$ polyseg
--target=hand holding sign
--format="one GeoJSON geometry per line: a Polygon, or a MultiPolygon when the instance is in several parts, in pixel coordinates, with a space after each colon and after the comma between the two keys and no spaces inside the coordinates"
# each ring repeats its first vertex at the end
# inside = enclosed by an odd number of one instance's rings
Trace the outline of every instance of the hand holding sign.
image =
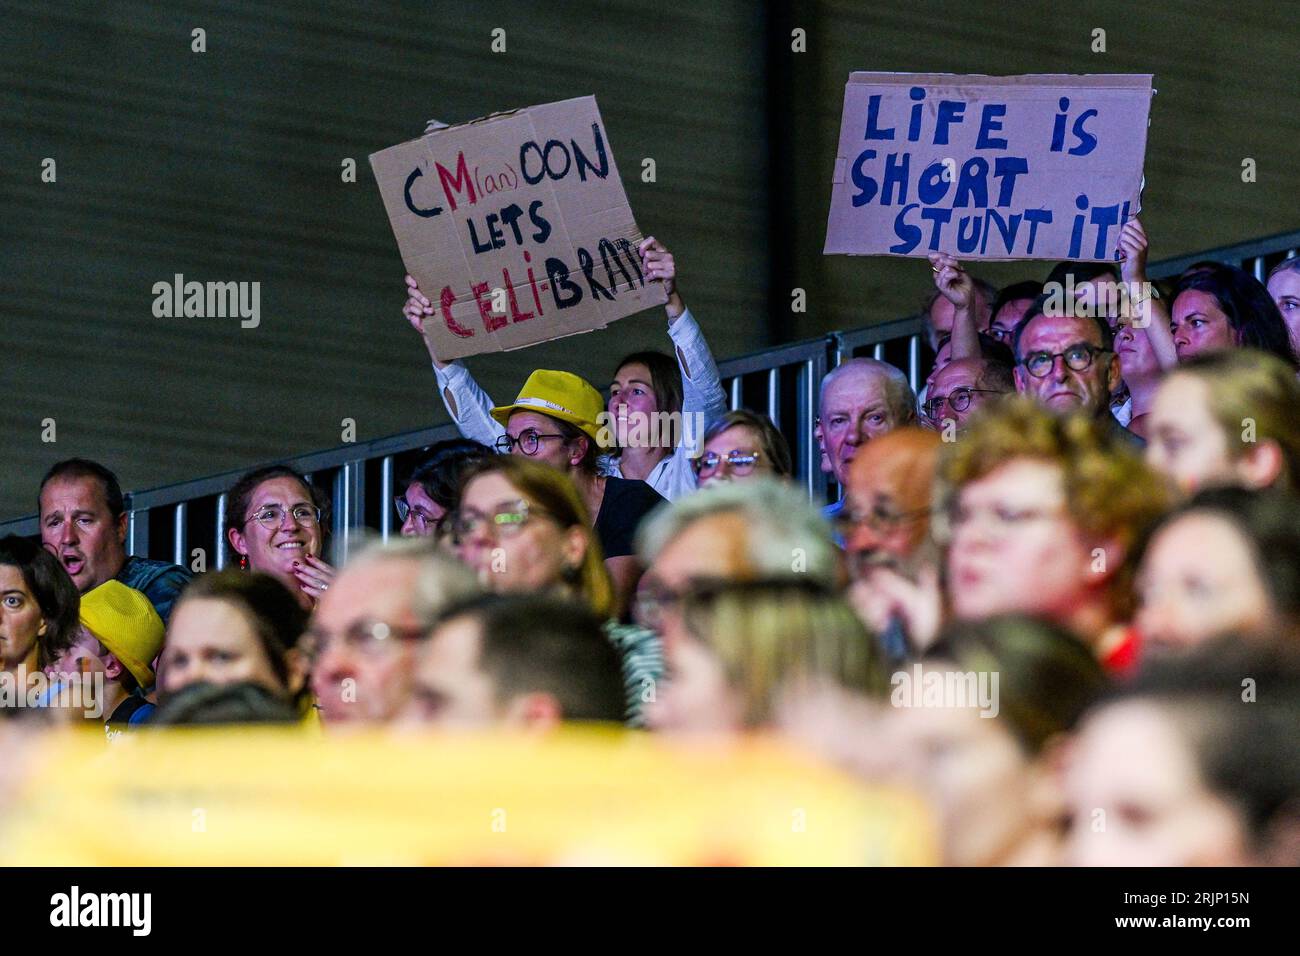
{"type": "Polygon", "coordinates": [[[1135,218],[1125,224],[1121,231],[1118,247],[1121,254],[1120,265],[1122,278],[1126,282],[1146,282],[1146,265],[1148,249],[1148,241],[1144,230],[1139,220],[1135,218]]]}
{"type": "Polygon", "coordinates": [[[638,250],[642,259],[642,266],[649,281],[661,281],[668,298],[666,309],[671,325],[685,310],[684,302],[676,290],[676,273],[674,256],[654,236],[645,238],[638,250]]]}
{"type": "Polygon", "coordinates": [[[424,320],[434,315],[434,309],[427,297],[422,294],[416,280],[409,273],[405,278],[408,297],[402,312],[414,329],[421,334],[431,359],[438,368],[445,367],[448,363],[441,361],[430,338],[425,332],[424,320]]]}

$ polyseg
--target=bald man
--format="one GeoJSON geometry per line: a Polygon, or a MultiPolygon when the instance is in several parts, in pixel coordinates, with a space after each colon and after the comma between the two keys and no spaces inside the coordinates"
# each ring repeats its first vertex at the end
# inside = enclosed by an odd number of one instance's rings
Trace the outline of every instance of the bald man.
{"type": "MultiPolygon", "coordinates": [[[[822,379],[819,412],[814,435],[829,462],[832,475],[837,483],[845,486],[850,464],[867,443],[899,427],[910,425],[915,421],[915,396],[906,375],[894,366],[871,358],[855,358],[842,363],[822,379]]],[[[835,519],[842,507],[841,501],[826,508],[827,518],[835,519]]]]}
{"type": "Polygon", "coordinates": [[[870,442],[856,457],[849,472],[845,506],[839,520],[853,583],[851,597],[862,618],[881,639],[886,655],[897,664],[909,654],[909,626],[913,593],[922,579],[937,581],[929,534],[932,493],[938,453],[943,443],[937,432],[906,426],[870,442]]]}
{"type": "Polygon", "coordinates": [[[968,418],[980,407],[1015,391],[1013,371],[1010,365],[983,359],[960,359],[951,362],[934,375],[922,410],[927,424],[950,438],[963,431],[968,418]]]}

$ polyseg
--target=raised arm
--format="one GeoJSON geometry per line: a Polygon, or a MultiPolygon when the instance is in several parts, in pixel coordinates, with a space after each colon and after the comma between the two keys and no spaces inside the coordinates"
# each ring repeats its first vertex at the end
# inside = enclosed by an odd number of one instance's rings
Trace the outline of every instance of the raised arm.
{"type": "Polygon", "coordinates": [[[1123,225],[1118,246],[1125,256],[1121,261],[1121,277],[1126,286],[1130,301],[1132,327],[1145,332],[1161,369],[1168,370],[1177,364],[1177,356],[1170,329],[1170,313],[1166,303],[1152,294],[1153,288],[1146,273],[1146,266],[1149,244],[1144,230],[1139,220],[1135,218],[1123,225]]]}
{"type": "Polygon", "coordinates": [[[716,363],[700,328],[692,313],[685,305],[677,288],[674,256],[654,236],[645,238],[639,247],[645,273],[650,281],[662,281],[669,298],[665,308],[669,321],[669,333],[681,373],[683,390],[683,415],[701,413],[706,426],[726,411],[726,398],[716,363]]]}
{"type": "Polygon", "coordinates": [[[405,278],[408,296],[403,312],[410,324],[420,333],[433,364],[438,391],[450,416],[463,436],[493,448],[498,437],[505,434],[505,429],[491,417],[490,411],[494,404],[489,395],[479,386],[465,366],[457,362],[444,362],[439,359],[432,344],[424,333],[424,320],[434,314],[434,308],[428,298],[421,292],[415,279],[408,274],[405,278]]]}
{"type": "Polygon", "coordinates": [[[951,360],[970,359],[979,359],[981,355],[977,324],[974,280],[957,259],[942,253],[929,254],[936,289],[955,306],[950,348],[951,360]]]}

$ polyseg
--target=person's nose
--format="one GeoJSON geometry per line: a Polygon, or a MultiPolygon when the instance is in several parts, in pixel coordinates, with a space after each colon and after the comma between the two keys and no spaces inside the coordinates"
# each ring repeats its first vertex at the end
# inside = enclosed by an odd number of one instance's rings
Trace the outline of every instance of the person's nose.
{"type": "Polygon", "coordinates": [[[1052,372],[1052,377],[1058,383],[1063,383],[1068,376],[1070,370],[1066,364],[1064,356],[1057,356],[1053,359],[1052,372]]]}
{"type": "Polygon", "coordinates": [[[853,419],[846,432],[845,437],[845,443],[856,446],[861,444],[863,440],[863,426],[862,419],[859,417],[853,419]]]}
{"type": "Polygon", "coordinates": [[[881,544],[881,537],[875,528],[867,521],[861,521],[854,526],[845,542],[846,550],[853,555],[861,555],[878,550],[881,544]]]}
{"type": "Polygon", "coordinates": [[[414,512],[410,511],[400,527],[400,535],[408,537],[414,536],[418,536],[418,529],[416,528],[414,512]]]}
{"type": "Polygon", "coordinates": [[[355,668],[351,653],[344,643],[336,640],[328,643],[321,651],[317,660],[315,670],[327,683],[335,684],[351,676],[355,672],[355,668]]]}
{"type": "Polygon", "coordinates": [[[75,522],[71,521],[65,521],[61,527],[59,538],[60,545],[74,545],[78,543],[78,538],[76,534],[75,522]]]}
{"type": "Polygon", "coordinates": [[[1152,643],[1165,644],[1176,638],[1176,627],[1174,609],[1169,606],[1169,602],[1159,598],[1150,597],[1145,599],[1136,616],[1136,623],[1144,640],[1152,643]]]}

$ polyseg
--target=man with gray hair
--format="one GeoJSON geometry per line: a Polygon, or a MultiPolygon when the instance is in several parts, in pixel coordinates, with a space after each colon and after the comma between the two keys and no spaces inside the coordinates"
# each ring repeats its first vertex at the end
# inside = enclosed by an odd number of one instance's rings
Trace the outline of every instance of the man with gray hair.
{"type": "MultiPolygon", "coordinates": [[[[844,487],[849,467],[860,446],[871,439],[916,421],[916,398],[906,375],[894,366],[872,358],[861,357],[847,360],[828,373],[821,382],[820,405],[814,435],[828,461],[835,481],[844,487]]],[[[825,508],[826,517],[833,519],[842,507],[842,501],[825,508]]]]}
{"type": "Polygon", "coordinates": [[[448,605],[482,592],[473,573],[440,550],[432,537],[415,537],[365,545],[337,575],[315,609],[307,636],[317,656],[311,684],[325,723],[373,723],[390,721],[407,701],[415,668],[417,645],[429,636],[438,617],[448,605]]]}
{"type": "Polygon", "coordinates": [[[830,526],[800,488],[764,477],[742,482],[730,482],[712,486],[660,507],[642,524],[637,537],[638,553],[647,569],[637,592],[638,621],[660,633],[665,649],[684,632],[680,612],[681,600],[694,585],[721,580],[739,581],[780,578],[808,578],[831,589],[837,586],[840,575],[840,555],[832,540],[830,526]]]}

